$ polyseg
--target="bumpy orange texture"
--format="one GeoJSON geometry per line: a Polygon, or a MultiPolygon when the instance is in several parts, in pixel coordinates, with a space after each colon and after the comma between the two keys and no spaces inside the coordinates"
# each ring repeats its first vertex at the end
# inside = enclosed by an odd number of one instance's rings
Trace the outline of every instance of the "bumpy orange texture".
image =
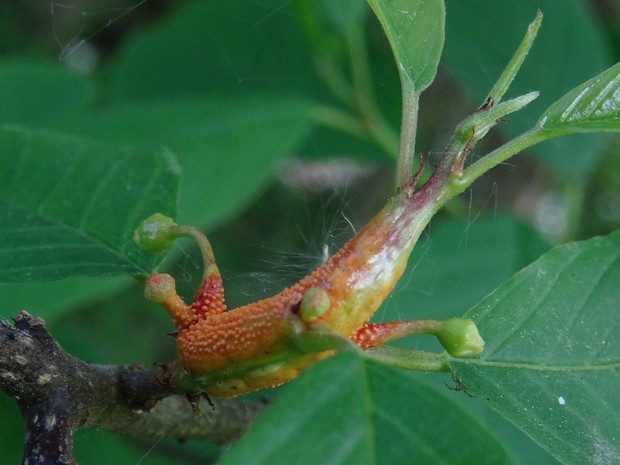
{"type": "Polygon", "coordinates": [[[181,361],[185,369],[199,376],[204,380],[206,392],[217,397],[232,397],[245,392],[277,385],[293,378],[309,365],[328,355],[331,351],[308,353],[296,347],[295,340],[300,334],[320,327],[327,328],[333,333],[349,338],[365,348],[382,342],[385,338],[375,327],[363,327],[391,291],[403,272],[410,252],[425,223],[416,220],[417,214],[427,203],[424,198],[415,197],[431,195],[409,189],[401,192],[359,233],[325,263],[293,286],[270,298],[228,311],[224,302],[224,293],[220,273],[214,270],[206,277],[197,293],[193,304],[172,315],[179,330],[177,344],[181,361]],[[326,290],[330,304],[328,311],[310,324],[299,317],[299,305],[304,293],[313,286],[326,290]],[[373,343],[373,332],[378,336],[373,343]]]}

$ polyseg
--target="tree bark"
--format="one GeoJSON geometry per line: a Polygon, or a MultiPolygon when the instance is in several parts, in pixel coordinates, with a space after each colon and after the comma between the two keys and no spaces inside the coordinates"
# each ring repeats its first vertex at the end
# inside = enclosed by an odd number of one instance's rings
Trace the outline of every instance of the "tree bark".
{"type": "Polygon", "coordinates": [[[194,405],[167,380],[168,367],[162,365],[152,370],[146,370],[138,366],[113,366],[88,364],[67,354],[49,333],[43,320],[22,311],[14,320],[14,325],[0,320],[0,388],[15,400],[22,414],[26,430],[23,464],[76,464],[72,451],[72,438],[75,431],[82,427],[103,429],[134,437],[171,437],[181,439],[196,439],[219,443],[231,443],[243,434],[266,406],[262,404],[236,400],[193,399],[194,405]]]}

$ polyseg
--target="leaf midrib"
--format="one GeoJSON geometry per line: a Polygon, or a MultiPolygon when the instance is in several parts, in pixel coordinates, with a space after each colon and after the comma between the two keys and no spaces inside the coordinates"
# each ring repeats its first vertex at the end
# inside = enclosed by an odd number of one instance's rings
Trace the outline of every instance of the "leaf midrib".
{"type": "Polygon", "coordinates": [[[620,360],[592,365],[566,365],[544,364],[537,364],[534,362],[513,362],[497,360],[498,361],[475,359],[477,360],[452,359],[448,362],[467,365],[504,368],[512,368],[536,371],[578,372],[590,371],[620,370],[620,360]]]}

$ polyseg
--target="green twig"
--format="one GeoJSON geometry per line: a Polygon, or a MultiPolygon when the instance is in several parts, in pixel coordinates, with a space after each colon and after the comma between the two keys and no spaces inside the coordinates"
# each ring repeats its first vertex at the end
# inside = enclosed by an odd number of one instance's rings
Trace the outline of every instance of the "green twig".
{"type": "Polygon", "coordinates": [[[362,23],[353,22],[346,32],[346,37],[348,45],[354,91],[360,96],[362,96],[370,102],[376,102],[373,88],[370,67],[367,54],[365,36],[362,23]]]}
{"type": "Polygon", "coordinates": [[[411,178],[413,174],[413,163],[415,155],[415,143],[417,128],[418,107],[419,101],[419,94],[416,90],[413,83],[402,77],[402,112],[401,133],[396,172],[396,179],[397,187],[405,185],[411,178]]]}
{"type": "Polygon", "coordinates": [[[315,61],[317,69],[331,93],[355,113],[351,113],[327,106],[317,106],[313,111],[312,115],[319,124],[346,132],[362,139],[373,141],[387,154],[391,157],[395,157],[398,150],[398,136],[380,110],[374,93],[371,75],[371,68],[368,60],[365,36],[362,22],[353,22],[344,35],[348,45],[351,77],[350,81],[332,55],[326,53],[318,56],[315,61]]]}
{"type": "Polygon", "coordinates": [[[398,137],[394,130],[385,118],[380,109],[373,89],[371,69],[368,59],[366,41],[362,23],[355,22],[348,30],[346,36],[349,49],[354,95],[354,105],[359,114],[361,121],[371,138],[391,157],[395,157],[398,149],[398,137]]]}
{"type": "Polygon", "coordinates": [[[528,29],[520,45],[489,94],[496,104],[499,103],[521,67],[531,48],[538,32],[543,18],[542,12],[538,9],[536,17],[533,22],[529,25],[528,29]]]}
{"type": "Polygon", "coordinates": [[[545,140],[562,135],[562,132],[546,130],[536,127],[518,136],[507,143],[496,149],[466,168],[458,179],[453,179],[452,183],[459,186],[459,192],[463,190],[474,182],[478,178],[491,169],[516,154],[524,150],[545,140]]]}
{"type": "Polygon", "coordinates": [[[318,123],[326,127],[337,129],[363,139],[370,139],[370,136],[357,116],[341,109],[324,105],[317,105],[312,109],[311,114],[312,118],[318,123]]]}
{"type": "Polygon", "coordinates": [[[176,225],[170,228],[170,234],[175,237],[186,237],[194,240],[197,244],[201,252],[203,259],[203,278],[213,273],[219,273],[217,268],[213,251],[210,243],[204,233],[196,228],[190,226],[176,225]]]}
{"type": "Polygon", "coordinates": [[[382,346],[375,348],[369,349],[364,352],[365,356],[378,362],[398,368],[415,371],[436,372],[451,372],[447,362],[448,357],[447,353],[439,353],[407,350],[386,346],[382,346]]]}
{"type": "Polygon", "coordinates": [[[348,106],[353,106],[354,100],[354,91],[352,86],[345,77],[342,71],[331,56],[319,56],[315,61],[318,72],[323,79],[329,90],[335,97],[348,106]]]}

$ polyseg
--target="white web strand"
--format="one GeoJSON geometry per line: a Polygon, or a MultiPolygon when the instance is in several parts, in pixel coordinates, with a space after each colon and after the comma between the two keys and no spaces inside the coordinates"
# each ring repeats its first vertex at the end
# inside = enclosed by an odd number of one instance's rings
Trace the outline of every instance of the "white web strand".
{"type": "Polygon", "coordinates": [[[140,465],[147,457],[151,455],[151,454],[159,444],[161,442],[162,438],[157,438],[152,445],[146,452],[138,461],[135,465],[140,465]]]}
{"type": "Polygon", "coordinates": [[[59,61],[64,61],[87,43],[92,38],[124,17],[130,14],[149,0],[138,0],[136,3],[127,7],[113,8],[105,10],[84,10],[79,13],[81,17],[106,16],[105,23],[86,36],[83,36],[84,28],[86,20],[84,19],[80,25],[78,32],[74,34],[68,40],[64,40],[61,36],[57,25],[59,21],[58,17],[63,10],[77,10],[78,8],[75,4],[50,1],[50,13],[52,24],[52,35],[60,50],[59,61]]]}

